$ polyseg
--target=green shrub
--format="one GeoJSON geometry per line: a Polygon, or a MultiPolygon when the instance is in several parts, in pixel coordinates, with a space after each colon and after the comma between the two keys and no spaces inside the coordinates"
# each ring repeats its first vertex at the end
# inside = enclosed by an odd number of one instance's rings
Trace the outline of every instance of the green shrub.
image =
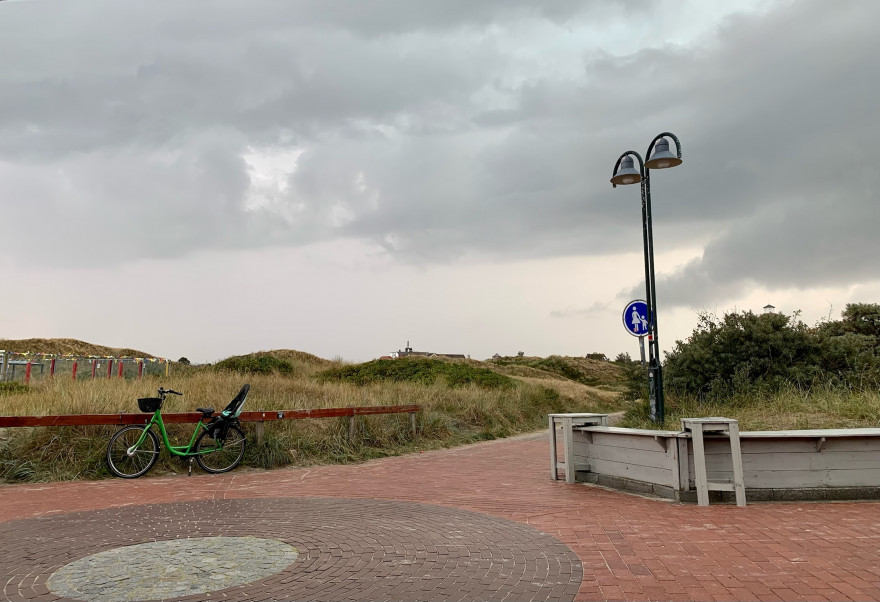
{"type": "Polygon", "coordinates": [[[848,304],[842,315],[842,320],[824,322],[811,329],[794,316],[773,313],[757,315],[749,311],[726,314],[721,320],[707,313],[701,315],[697,326],[687,341],[677,341],[673,351],[667,354],[664,370],[664,382],[668,390],[706,400],[725,400],[740,394],[772,394],[791,386],[809,389],[815,386],[841,385],[871,388],[880,384],[880,304],[848,304]]]}
{"type": "Polygon", "coordinates": [[[0,394],[7,393],[23,393],[28,391],[28,386],[24,384],[16,382],[0,382],[0,394]]]}
{"type": "Polygon", "coordinates": [[[360,364],[339,367],[326,370],[317,375],[322,382],[345,382],[361,386],[385,381],[432,385],[439,379],[443,379],[451,388],[472,384],[486,389],[503,388],[514,388],[514,383],[511,378],[484,368],[479,368],[463,363],[455,363],[432,359],[410,358],[400,358],[393,360],[376,360],[360,364]]]}
{"type": "Polygon", "coordinates": [[[613,361],[614,363],[624,365],[631,363],[633,361],[628,353],[622,352],[617,355],[613,361]]]}
{"type": "Polygon", "coordinates": [[[634,401],[638,400],[647,401],[649,397],[649,392],[647,370],[640,361],[631,359],[627,353],[623,358],[619,356],[615,361],[621,368],[623,391],[623,398],[628,401],[634,401]]]}
{"type": "Polygon", "coordinates": [[[586,385],[593,386],[600,384],[599,379],[582,371],[575,365],[560,356],[553,355],[539,360],[532,365],[536,368],[542,369],[565,377],[569,379],[586,385]]]}
{"type": "Polygon", "coordinates": [[[215,367],[218,370],[222,370],[253,374],[270,374],[274,373],[287,374],[292,374],[294,371],[292,364],[285,360],[269,355],[250,355],[246,356],[236,356],[225,359],[217,363],[215,367]]]}
{"type": "Polygon", "coordinates": [[[767,390],[776,391],[789,382],[808,384],[822,374],[818,340],[803,323],[782,314],[765,314],[757,315],[750,311],[726,314],[721,320],[706,312],[700,315],[698,326],[686,342],[677,341],[674,350],[667,355],[664,370],[664,383],[669,390],[714,399],[723,399],[738,391],[753,389],[757,392],[767,390]]]}

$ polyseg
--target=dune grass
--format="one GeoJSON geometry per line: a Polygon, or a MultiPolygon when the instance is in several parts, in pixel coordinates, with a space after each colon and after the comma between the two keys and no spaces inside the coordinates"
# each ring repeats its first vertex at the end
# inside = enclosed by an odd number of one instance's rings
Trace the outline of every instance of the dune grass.
{"type": "Polygon", "coordinates": [[[442,361],[438,359],[420,358],[401,358],[393,361],[376,360],[360,364],[341,366],[328,369],[317,374],[318,379],[324,382],[336,382],[360,385],[375,384],[387,382],[406,382],[430,385],[442,380],[451,387],[474,385],[484,389],[509,388],[515,387],[514,381],[509,377],[486,368],[476,366],[469,362],[442,361]]]}
{"type": "MultiPolygon", "coordinates": [[[[191,411],[198,406],[225,407],[245,382],[252,384],[246,410],[283,410],[376,405],[420,404],[417,435],[413,435],[407,414],[357,417],[355,439],[348,439],[348,418],[266,422],[264,443],[256,445],[253,424],[243,424],[250,441],[243,466],[257,468],[351,462],[504,437],[546,428],[546,414],[564,412],[626,412],[619,426],[679,430],[681,417],[724,416],[738,419],[742,430],[868,427],[880,427],[880,394],[876,392],[828,386],[810,390],[791,386],[774,395],[741,394],[719,403],[701,402],[695,398],[667,395],[666,420],[662,426],[649,421],[645,400],[626,400],[627,383],[613,364],[580,358],[558,358],[542,363],[531,357],[498,363],[463,360],[440,363],[424,359],[398,360],[349,365],[290,350],[256,353],[219,366],[174,366],[171,377],[148,376],[141,380],[102,379],[73,381],[68,378],[44,379],[31,384],[5,383],[0,388],[0,415],[36,415],[138,412],[136,398],[154,395],[159,385],[185,392],[184,397],[169,397],[164,410],[168,412],[191,411]],[[276,357],[292,368],[264,358],[276,357]],[[573,368],[560,368],[567,361],[573,368]]],[[[117,427],[0,428],[0,478],[9,481],[39,481],[105,478],[109,475],[103,460],[106,444],[117,427]]],[[[186,465],[164,452],[151,475],[186,472],[186,465]]],[[[194,425],[170,425],[172,440],[183,441],[192,431],[194,425]]]]}
{"type": "Polygon", "coordinates": [[[518,376],[535,377],[559,377],[590,386],[616,386],[622,380],[622,370],[619,366],[611,362],[581,357],[551,355],[547,358],[524,356],[513,356],[494,358],[488,362],[507,373],[518,376]]]}
{"type": "Polygon", "coordinates": [[[875,390],[862,390],[836,386],[821,386],[810,389],[790,385],[779,392],[763,395],[749,394],[735,395],[721,402],[701,401],[694,396],[666,395],[665,422],[661,425],[650,422],[646,403],[638,403],[627,410],[620,426],[636,428],[680,430],[680,418],[720,416],[737,419],[741,430],[798,430],[803,429],[880,427],[880,394],[875,390]]]}
{"type": "MultiPolygon", "coordinates": [[[[534,383],[511,381],[512,385],[490,388],[471,383],[450,383],[442,377],[429,384],[388,381],[360,386],[350,383],[321,380],[314,376],[326,366],[314,365],[310,374],[242,374],[227,370],[203,369],[160,378],[71,381],[64,379],[38,381],[25,390],[17,389],[0,393],[0,415],[35,415],[137,412],[136,398],[154,395],[159,386],[183,391],[184,397],[169,397],[163,410],[169,412],[191,411],[198,406],[224,407],[246,381],[251,384],[246,410],[274,410],[378,405],[419,404],[423,410],[417,415],[417,436],[412,433],[408,414],[357,417],[355,440],[348,440],[348,419],[317,419],[266,423],[264,443],[257,445],[253,433],[254,424],[243,423],[250,442],[243,466],[269,468],[282,466],[350,462],[513,435],[545,427],[547,413],[573,411],[597,411],[599,406],[587,399],[570,397],[534,383]]],[[[103,460],[106,444],[117,427],[0,428],[0,477],[8,481],[41,481],[102,478],[109,475],[103,460]]],[[[186,472],[186,464],[164,453],[150,475],[186,472]]],[[[192,431],[193,425],[170,425],[169,434],[180,442],[192,431]]]]}

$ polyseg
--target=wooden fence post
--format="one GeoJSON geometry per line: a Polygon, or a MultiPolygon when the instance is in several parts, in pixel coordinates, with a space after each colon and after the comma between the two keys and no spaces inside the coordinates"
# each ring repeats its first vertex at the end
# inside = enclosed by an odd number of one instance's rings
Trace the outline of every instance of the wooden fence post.
{"type": "Polygon", "coordinates": [[[416,414],[415,412],[411,412],[409,413],[411,425],[412,427],[413,437],[417,437],[416,418],[416,414]]]}
{"type": "Polygon", "coordinates": [[[0,381],[5,381],[7,373],[9,357],[9,353],[4,350],[3,355],[2,367],[0,365],[0,381]]]}
{"type": "MultiPolygon", "coordinates": [[[[264,440],[265,430],[265,422],[262,420],[255,422],[255,431],[257,443],[258,445],[262,445],[264,440]]],[[[264,410],[260,410],[261,414],[264,410]]]]}
{"type": "Polygon", "coordinates": [[[72,380],[76,380],[78,364],[78,360],[74,358],[72,368],[72,380]]]}
{"type": "Polygon", "coordinates": [[[355,415],[349,416],[348,432],[348,436],[349,442],[353,442],[355,435],[355,415]]]}
{"type": "Polygon", "coordinates": [[[55,369],[56,363],[56,358],[52,358],[50,362],[50,378],[54,378],[55,369]]]}
{"type": "Polygon", "coordinates": [[[93,359],[92,362],[92,369],[91,378],[93,379],[97,378],[96,377],[97,360],[93,359]]]}
{"type": "Polygon", "coordinates": [[[118,361],[118,378],[122,379],[124,375],[123,373],[124,365],[124,361],[120,358],[118,361]]]}
{"type": "Polygon", "coordinates": [[[107,368],[107,379],[111,379],[112,375],[113,359],[108,359],[107,368]]]}
{"type": "Polygon", "coordinates": [[[138,362],[138,380],[142,379],[143,375],[143,373],[144,361],[142,360],[138,362]]]}
{"type": "Polygon", "coordinates": [[[29,359],[26,365],[25,381],[25,384],[29,384],[31,376],[32,367],[32,363],[29,359]]]}

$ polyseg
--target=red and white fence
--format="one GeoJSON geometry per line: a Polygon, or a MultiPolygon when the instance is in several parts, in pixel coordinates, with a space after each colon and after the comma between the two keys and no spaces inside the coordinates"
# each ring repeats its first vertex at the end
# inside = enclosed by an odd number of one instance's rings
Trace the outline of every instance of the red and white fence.
{"type": "Polygon", "coordinates": [[[23,382],[28,385],[34,378],[48,378],[63,377],[75,379],[120,378],[141,378],[145,375],[160,375],[169,376],[170,364],[168,359],[151,357],[97,356],[4,351],[0,349],[0,382],[23,382]]]}

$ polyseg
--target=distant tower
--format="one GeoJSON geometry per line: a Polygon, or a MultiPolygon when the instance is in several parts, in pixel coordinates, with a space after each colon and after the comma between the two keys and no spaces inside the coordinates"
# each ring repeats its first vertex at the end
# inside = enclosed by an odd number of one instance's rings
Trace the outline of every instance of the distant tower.
{"type": "Polygon", "coordinates": [[[410,341],[407,341],[407,344],[405,350],[407,353],[411,353],[412,351],[412,349],[410,345],[410,341]]]}
{"type": "Polygon", "coordinates": [[[763,307],[764,313],[767,314],[772,314],[776,313],[775,310],[776,309],[773,305],[769,304],[763,307]]]}

